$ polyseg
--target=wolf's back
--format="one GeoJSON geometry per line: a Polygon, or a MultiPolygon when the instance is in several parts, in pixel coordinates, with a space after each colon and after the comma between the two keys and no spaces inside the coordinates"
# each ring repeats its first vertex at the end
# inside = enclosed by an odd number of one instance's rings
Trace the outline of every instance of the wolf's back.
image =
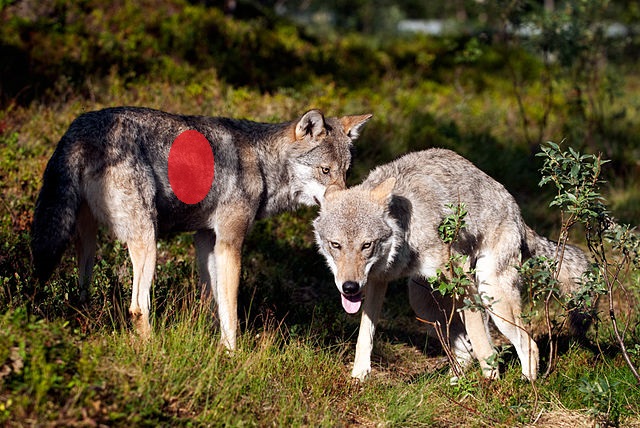
{"type": "Polygon", "coordinates": [[[69,242],[75,231],[77,213],[82,200],[79,190],[78,173],[73,166],[74,162],[67,154],[68,147],[65,143],[64,135],[45,169],[42,187],[36,202],[31,233],[31,246],[36,277],[42,282],[48,279],[59,262],[69,242]]]}
{"type": "MultiPolygon", "coordinates": [[[[582,250],[577,247],[567,244],[564,248],[562,255],[562,261],[558,278],[561,284],[561,292],[566,295],[570,295],[579,290],[579,282],[583,274],[591,267],[587,256],[582,250]]],[[[525,226],[526,230],[526,241],[529,257],[543,256],[554,261],[557,257],[557,243],[539,235],[528,226],[525,226]]],[[[583,335],[591,322],[591,317],[584,308],[571,308],[569,315],[570,326],[574,333],[583,335]]]]}
{"type": "MultiPolygon", "coordinates": [[[[559,279],[567,289],[562,291],[570,292],[575,291],[576,283],[576,279],[580,279],[583,273],[589,269],[589,262],[586,254],[580,249],[574,246],[567,244],[562,255],[562,263],[560,271],[559,279]]],[[[531,257],[544,256],[550,259],[555,259],[557,250],[557,243],[539,235],[528,226],[526,226],[526,241],[531,257]]]]}

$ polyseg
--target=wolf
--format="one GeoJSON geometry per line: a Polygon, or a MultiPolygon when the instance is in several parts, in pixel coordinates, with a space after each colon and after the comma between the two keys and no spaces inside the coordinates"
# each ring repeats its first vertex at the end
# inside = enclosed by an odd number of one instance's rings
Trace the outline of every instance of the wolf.
{"type": "MultiPolygon", "coordinates": [[[[155,269],[157,239],[167,233],[193,231],[204,298],[213,296],[218,307],[222,344],[232,351],[236,347],[237,303],[243,241],[254,221],[302,205],[316,205],[323,200],[327,186],[345,187],[346,172],[350,166],[352,145],[371,114],[326,118],[320,110],[310,110],[295,120],[281,123],[261,123],[230,118],[180,115],[142,107],[115,107],[85,113],[76,118],[62,137],[45,169],[42,186],[35,205],[31,244],[35,276],[43,283],[49,278],[70,242],[74,239],[79,269],[80,299],[86,299],[86,291],[91,281],[96,245],[96,235],[99,225],[105,225],[116,238],[127,245],[133,269],[132,299],[129,310],[136,329],[142,337],[150,337],[150,291],[155,269]],[[171,149],[184,132],[195,133],[213,158],[209,167],[196,168],[195,175],[209,177],[209,185],[195,201],[182,198],[171,182],[171,149]]],[[[194,173],[188,163],[179,172],[194,173]]],[[[188,180],[182,193],[190,191],[188,180]]]]}
{"type": "MultiPolygon", "coordinates": [[[[492,361],[493,349],[482,311],[465,308],[431,288],[429,279],[446,270],[444,266],[450,258],[449,246],[439,237],[438,228],[444,218],[452,213],[452,204],[464,204],[467,211],[465,224],[451,248],[452,253],[468,256],[465,268],[475,272],[472,284],[466,291],[467,295],[480,296],[496,326],[514,346],[522,366],[522,374],[532,381],[537,378],[539,349],[526,329],[521,318],[521,293],[517,268],[523,259],[541,254],[552,259],[556,253],[556,244],[538,234],[525,224],[516,201],[504,187],[454,151],[436,148],[407,154],[390,163],[375,168],[361,184],[343,190],[330,186],[327,190],[318,215],[313,224],[317,245],[333,274],[345,311],[355,313],[363,306],[352,376],[362,381],[371,371],[370,357],[376,323],[379,319],[388,282],[408,276],[409,303],[418,317],[431,322],[439,321],[444,326],[451,308],[457,309],[447,338],[457,360],[464,365],[477,358],[485,376],[492,379],[500,376],[492,361]]],[[[578,278],[590,267],[586,255],[578,247],[566,246],[559,274],[565,292],[575,289],[578,278]]]]}

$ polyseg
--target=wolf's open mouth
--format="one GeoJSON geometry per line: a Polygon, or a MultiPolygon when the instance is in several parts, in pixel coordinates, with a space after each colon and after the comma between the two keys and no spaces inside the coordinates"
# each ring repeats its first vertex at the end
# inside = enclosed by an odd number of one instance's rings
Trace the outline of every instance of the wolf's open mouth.
{"type": "Polygon", "coordinates": [[[348,296],[341,293],[342,306],[347,313],[352,314],[356,313],[360,309],[363,297],[361,292],[357,294],[348,296]]]}

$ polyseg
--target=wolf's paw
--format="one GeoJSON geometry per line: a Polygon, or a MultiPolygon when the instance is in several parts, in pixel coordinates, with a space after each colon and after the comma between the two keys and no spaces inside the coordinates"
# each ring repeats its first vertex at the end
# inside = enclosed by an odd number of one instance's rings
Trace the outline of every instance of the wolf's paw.
{"type": "Polygon", "coordinates": [[[223,329],[221,333],[220,344],[224,347],[226,352],[231,356],[236,350],[236,336],[235,331],[231,330],[232,331],[226,331],[223,329]]]}
{"type": "Polygon", "coordinates": [[[528,374],[522,373],[520,377],[520,379],[523,381],[530,382],[534,383],[537,379],[537,373],[532,374],[528,374]]]}
{"type": "Polygon", "coordinates": [[[149,316],[144,314],[139,308],[131,310],[130,309],[130,313],[133,325],[140,338],[146,340],[150,339],[151,335],[151,327],[149,321],[149,316]]]}
{"type": "Polygon", "coordinates": [[[360,381],[364,381],[367,378],[371,371],[371,366],[361,367],[354,366],[351,377],[360,381]]]}
{"type": "Polygon", "coordinates": [[[483,368],[482,371],[484,377],[489,380],[496,380],[500,378],[499,370],[497,368],[491,367],[493,368],[483,368]]]}
{"type": "Polygon", "coordinates": [[[88,290],[83,288],[80,292],[79,295],[78,299],[78,303],[82,305],[87,305],[89,302],[89,297],[88,290]]]}

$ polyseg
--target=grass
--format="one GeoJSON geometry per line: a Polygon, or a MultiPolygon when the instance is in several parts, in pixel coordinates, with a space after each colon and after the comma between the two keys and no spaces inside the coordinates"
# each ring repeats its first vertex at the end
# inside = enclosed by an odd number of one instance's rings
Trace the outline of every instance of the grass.
{"type": "MultiPolygon", "coordinates": [[[[455,149],[507,186],[521,206],[527,223],[546,236],[556,237],[560,216],[549,208],[550,191],[538,187],[540,165],[523,137],[510,85],[492,51],[495,73],[471,64],[452,71],[449,45],[431,41],[397,43],[386,50],[367,50],[368,44],[354,36],[342,40],[337,57],[330,57],[335,45],[299,35],[288,26],[273,25],[278,34],[269,40],[276,54],[271,59],[267,45],[255,65],[273,62],[284,45],[289,59],[301,54],[293,85],[260,86],[223,79],[214,68],[186,62],[180,52],[158,53],[155,38],[140,38],[150,49],[127,48],[125,60],[141,65],[138,76],[107,67],[107,73],[84,76],[79,88],[61,79],[29,103],[5,103],[0,110],[0,424],[8,426],[214,426],[592,426],[596,422],[640,427],[640,392],[609,336],[604,311],[596,339],[600,348],[588,348],[563,339],[557,371],[533,385],[520,379],[519,363],[508,346],[504,348],[501,380],[485,382],[476,366],[455,385],[450,385],[447,362],[436,340],[426,338],[424,325],[413,319],[403,283],[391,284],[375,343],[372,378],[361,384],[350,379],[359,318],[344,314],[329,271],[316,250],[310,225],[316,210],[304,209],[257,223],[245,242],[240,302],[242,325],[238,351],[231,355],[219,347],[215,315],[199,304],[193,242],[187,233],[160,242],[153,295],[154,335],[150,341],[141,341],[132,333],[126,317],[132,271],[124,246],[101,233],[89,307],[75,308],[77,273],[73,257],[68,254],[45,289],[35,290],[28,246],[33,207],[46,162],[71,121],[82,112],[115,105],[142,105],[180,113],[242,117],[260,121],[290,120],[312,107],[331,115],[374,113],[358,142],[349,182],[356,183],[373,167],[409,151],[437,146],[455,149]],[[343,52],[360,52],[370,59],[371,76],[363,78],[364,69],[343,52]],[[433,63],[413,64],[414,57],[426,50],[433,63]],[[43,296],[35,306],[33,296],[37,290],[43,296]],[[323,66],[317,75],[309,64],[323,66]]],[[[632,72],[625,76],[625,90],[614,100],[613,111],[625,108],[625,115],[612,119],[610,149],[621,158],[612,164],[605,194],[616,217],[632,222],[640,218],[637,184],[640,179],[632,161],[640,118],[635,93],[640,80],[632,72]]],[[[562,97],[557,95],[546,136],[556,142],[569,135],[562,97]]],[[[247,60],[251,41],[251,24],[226,22],[242,53],[230,66],[247,60]]],[[[542,96],[534,77],[525,90],[525,102],[536,115],[542,96]]],[[[631,311],[628,330],[632,345],[639,342],[637,311],[631,311]]],[[[129,17],[109,18],[110,9],[93,17],[108,28],[129,17]]],[[[207,11],[201,25],[228,19],[214,11],[207,11]]],[[[637,271],[624,283],[637,294],[637,271]]],[[[268,67],[255,70],[262,83],[269,78],[268,67]]],[[[116,34],[109,56],[118,52],[121,35],[116,34]]],[[[198,54],[209,65],[206,48],[198,41],[198,54]]],[[[569,90],[570,85],[559,81],[556,94],[569,90]]],[[[189,43],[207,38],[188,32],[189,43]]],[[[545,334],[536,337],[545,356],[545,334]]],[[[197,5],[184,12],[200,17],[197,5]]],[[[90,69],[92,58],[77,54],[90,69]]],[[[535,319],[531,331],[544,331],[535,319]]],[[[273,24],[257,23],[263,33],[273,24]]],[[[81,73],[85,65],[77,64],[74,73],[81,73]]],[[[581,246],[581,236],[571,236],[581,246]]]]}
{"type": "MultiPolygon", "coordinates": [[[[119,91],[115,81],[99,92],[112,94],[96,103],[80,98],[53,105],[34,105],[4,113],[10,130],[2,135],[2,220],[3,251],[0,257],[3,311],[0,344],[0,423],[10,426],[37,425],[185,426],[254,425],[334,426],[338,425],[433,426],[517,426],[590,426],[597,417],[631,426],[640,424],[639,393],[617,352],[592,350],[573,345],[561,353],[558,371],[533,385],[519,380],[519,365],[513,356],[505,355],[503,379],[488,384],[475,369],[459,385],[450,386],[447,367],[437,343],[425,336],[424,326],[412,318],[402,283],[392,285],[376,340],[373,377],[362,385],[349,379],[359,318],[343,315],[327,268],[316,252],[309,224],[316,212],[311,208],[257,223],[246,241],[241,295],[242,331],[239,350],[231,356],[219,347],[215,318],[199,305],[192,244],[188,234],[160,242],[154,291],[155,335],[151,341],[141,343],[129,329],[126,316],[131,277],[130,264],[122,245],[101,236],[90,308],[81,312],[72,305],[77,277],[73,257],[67,256],[44,292],[45,298],[34,314],[26,313],[33,287],[28,246],[30,217],[41,173],[59,135],[78,112],[113,104],[138,104],[194,112],[188,88],[155,84],[143,91],[119,91]],[[601,383],[612,385],[607,392],[597,389],[601,383]],[[182,100],[170,107],[166,99],[182,100]]],[[[484,150],[509,160],[517,159],[519,151],[501,152],[502,140],[485,135],[484,149],[474,146],[462,122],[442,123],[436,112],[412,113],[412,121],[424,114],[423,128],[402,129],[407,122],[383,104],[374,110],[375,118],[362,137],[352,181],[356,181],[375,160],[391,157],[404,151],[403,140],[420,141],[406,133],[425,131],[434,123],[433,135],[452,142],[460,140],[459,150],[479,163],[490,162],[484,150]],[[398,142],[388,148],[377,139],[398,142]]],[[[344,111],[344,104],[359,112],[372,107],[363,94],[327,87],[326,92],[251,94],[255,102],[247,103],[246,92],[213,82],[218,91],[202,98],[201,112],[222,112],[264,120],[283,119],[316,104],[330,112],[344,111]]],[[[537,180],[532,172],[514,179],[510,170],[494,164],[488,168],[513,179],[509,184],[527,199],[537,180]]],[[[549,216],[550,210],[536,205],[533,218],[549,216]]],[[[609,341],[604,329],[601,338],[605,349],[609,341]]],[[[435,96],[458,98],[444,91],[435,96]]],[[[616,186],[617,196],[625,192],[616,186]]]]}
{"type": "MultiPolygon", "coordinates": [[[[309,224],[316,212],[311,208],[257,223],[245,246],[241,296],[243,328],[238,351],[231,356],[219,347],[215,318],[199,305],[193,248],[189,234],[159,242],[159,258],[154,289],[155,336],[148,342],[141,342],[130,332],[126,315],[132,275],[124,246],[101,235],[90,308],[82,312],[72,306],[77,275],[73,258],[68,255],[45,290],[45,298],[35,313],[27,313],[33,288],[28,246],[31,212],[45,162],[66,125],[80,112],[113,104],[137,104],[188,112],[220,113],[263,120],[286,119],[312,105],[333,113],[349,109],[351,113],[373,110],[375,117],[360,143],[352,182],[358,180],[370,165],[402,152],[408,133],[420,132],[419,126],[383,104],[374,108],[363,94],[329,87],[324,94],[311,87],[306,93],[291,95],[286,91],[264,95],[230,87],[212,80],[202,84],[219,89],[200,98],[199,108],[187,88],[160,83],[135,91],[108,91],[119,83],[110,81],[100,92],[108,94],[98,102],[80,98],[53,105],[35,104],[3,113],[9,130],[1,135],[2,188],[0,277],[3,312],[0,339],[0,423],[10,426],[37,425],[184,426],[255,425],[334,426],[338,425],[431,426],[564,426],[590,426],[598,418],[631,426],[640,424],[639,392],[617,351],[607,351],[610,340],[602,330],[602,352],[573,345],[562,351],[558,370],[534,385],[519,380],[519,366],[513,355],[506,354],[502,380],[488,383],[473,369],[459,385],[450,385],[446,364],[436,342],[427,339],[422,325],[413,319],[402,283],[392,286],[376,340],[373,378],[361,385],[349,380],[359,318],[344,315],[327,268],[316,252],[309,224]],[[384,149],[378,138],[398,143],[384,149]],[[181,100],[169,106],[167,98],[181,100]],[[607,390],[598,389],[600,384],[612,386],[607,390]]],[[[502,151],[503,139],[485,135],[483,145],[506,163],[495,165],[473,144],[463,120],[446,124],[426,107],[427,112],[412,112],[412,120],[423,118],[423,133],[433,124],[434,135],[506,178],[533,218],[548,217],[551,209],[525,205],[537,180],[528,165],[519,176],[504,167],[523,153],[518,149],[502,151]]],[[[456,97],[444,91],[437,97],[456,97]]],[[[615,187],[616,195],[624,194],[622,187],[615,187]]]]}
{"type": "Polygon", "coordinates": [[[562,423],[562,416],[586,425],[591,420],[587,411],[598,397],[580,393],[580,386],[599,378],[617,386],[606,402],[617,407],[627,425],[637,424],[637,390],[618,358],[605,358],[587,375],[584,368],[592,363],[594,356],[583,348],[573,347],[561,356],[559,368],[550,378],[533,385],[520,379],[517,364],[508,363],[501,381],[487,382],[474,370],[456,385],[450,385],[446,371],[422,371],[433,360],[404,343],[384,344],[397,359],[396,368],[376,366],[372,378],[362,385],[349,380],[346,363],[352,356],[352,343],[345,342],[327,346],[313,336],[291,337],[281,325],[271,322],[265,328],[248,330],[241,335],[239,350],[231,355],[218,346],[210,315],[196,306],[182,311],[172,322],[156,325],[156,334],[151,340],[142,342],[126,329],[104,330],[85,336],[65,322],[34,321],[22,310],[6,312],[0,322],[0,342],[5,363],[2,367],[0,421],[7,426],[37,425],[61,426],[106,424],[112,426],[152,426],[255,425],[332,426],[350,424],[398,426],[511,426],[531,423],[543,417],[549,422],[562,423]]]}

